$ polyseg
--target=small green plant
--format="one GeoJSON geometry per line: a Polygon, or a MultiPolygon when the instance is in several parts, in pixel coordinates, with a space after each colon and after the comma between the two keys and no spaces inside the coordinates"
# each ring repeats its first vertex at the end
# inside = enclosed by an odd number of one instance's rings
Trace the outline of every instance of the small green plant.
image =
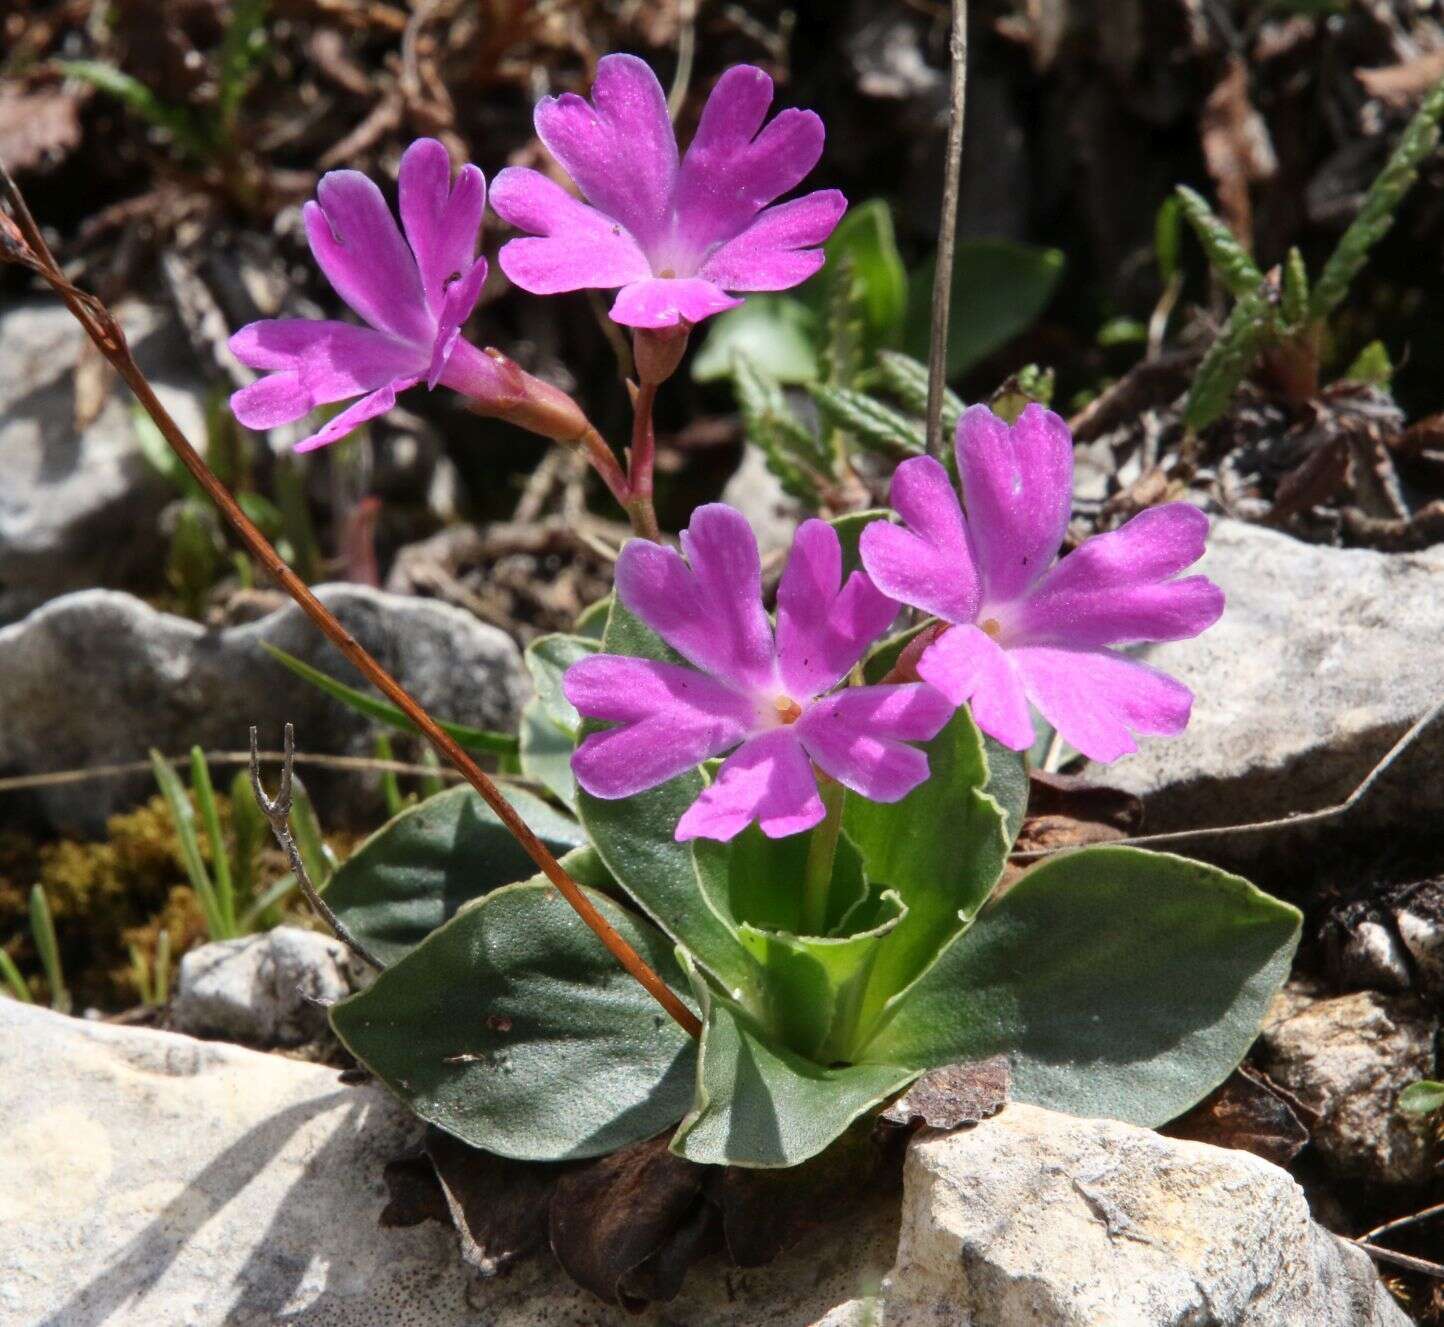
{"type": "MultiPolygon", "coordinates": [[[[32,888],[29,899],[29,920],[32,939],[43,969],[50,996],[50,1006],[58,1012],[71,1013],[72,999],[65,981],[53,917],[45,890],[37,883],[32,888]]],[[[0,947],[0,976],[15,999],[33,1004],[33,997],[25,980],[14,961],[4,949],[0,947]]]]}
{"type": "MultiPolygon", "coordinates": [[[[1212,270],[1236,301],[1196,372],[1185,407],[1184,423],[1196,431],[1220,418],[1242,380],[1261,367],[1290,401],[1305,402],[1318,391],[1327,324],[1375,247],[1391,227],[1399,207],[1415,181],[1420,167],[1437,147],[1444,108],[1444,81],[1428,94],[1385,166],[1369,188],[1361,209],[1312,283],[1299,250],[1291,249],[1277,276],[1266,276],[1200,194],[1182,185],[1176,190],[1179,206],[1200,240],[1212,270]]],[[[1388,379],[1388,355],[1381,346],[1368,349],[1346,373],[1348,379],[1374,382],[1388,379]]]]}
{"type": "Polygon", "coordinates": [[[1401,1092],[1397,1101],[1398,1110],[1406,1114],[1418,1117],[1432,1116],[1444,1109],[1444,1082],[1429,1080],[1419,1080],[1408,1085],[1401,1092]]]}
{"type": "MultiPolygon", "coordinates": [[[[183,863],[211,940],[231,939],[279,923],[279,906],[298,886],[289,873],[258,896],[257,858],[266,837],[265,823],[244,774],[238,774],[231,786],[232,833],[229,845],[225,836],[208,764],[199,746],[191,750],[189,794],[172,765],[154,748],[150,754],[153,771],[179,839],[183,863]],[[210,865],[203,850],[200,830],[204,832],[210,865]]],[[[297,780],[291,827],[306,867],[318,889],[323,888],[336,867],[336,859],[323,837],[312,803],[297,780]]]]}

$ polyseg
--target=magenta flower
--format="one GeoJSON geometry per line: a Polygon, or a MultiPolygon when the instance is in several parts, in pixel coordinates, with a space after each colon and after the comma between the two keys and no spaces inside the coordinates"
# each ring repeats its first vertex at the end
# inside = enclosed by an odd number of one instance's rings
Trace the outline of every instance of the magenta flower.
{"type": "Polygon", "coordinates": [[[740,303],[725,292],[785,290],[814,274],[824,261],[818,246],[830,235],[847,206],[841,192],[825,189],[771,208],[767,205],[794,187],[816,166],[825,136],[821,120],[811,111],[787,109],[762,128],[773,94],[772,80],[755,66],[733,66],[722,75],[708,99],[694,140],[681,161],[662,89],[650,68],[636,56],[610,55],[599,62],[591,103],[574,94],[544,98],[534,111],[537,134],[588,200],[584,204],[537,171],[508,167],[493,182],[493,208],[507,221],[535,237],[509,241],[500,252],[500,264],[513,283],[537,295],[591,288],[621,288],[610,313],[615,322],[646,330],[692,324],[740,303]]]}
{"type": "Polygon", "coordinates": [[[486,195],[484,175],[474,165],[463,166],[453,185],[449,156],[439,141],[419,138],[406,150],[399,169],[399,201],[404,237],[376,184],[357,171],[343,170],[324,174],[303,215],[312,254],[337,293],[369,326],[325,320],[287,319],[258,321],[241,328],[229,342],[240,362],[268,374],[231,396],[232,409],[243,426],[264,430],[298,420],[317,406],[361,397],[295,448],[300,452],[325,446],[393,407],[397,394],[424,380],[431,389],[440,383],[475,399],[515,399],[518,387],[502,365],[460,338],[460,328],[473,311],[487,273],[486,260],[475,256],[486,195]]]}
{"type": "Polygon", "coordinates": [[[865,529],[860,548],[865,569],[882,591],[952,625],[922,652],[916,672],[955,704],[970,702],[977,725],[1007,747],[1024,750],[1035,740],[1027,702],[1032,701],[1065,740],[1091,759],[1110,762],[1137,749],[1133,733],[1175,735],[1187,725],[1193,694],[1180,682],[1107,646],[1189,638],[1215,623],[1224,609],[1223,591],[1205,577],[1174,578],[1203,554],[1208,521],[1198,509],[1179,501],[1145,511],[1114,532],[1094,536],[1054,565],[1069,520],[1073,463],[1071,435],[1062,419],[1034,403],[1011,428],[984,406],[969,407],[957,426],[956,453],[967,515],[941,463],[917,457],[897,467],[890,498],[905,527],[876,522],[865,529]]]}
{"type": "Polygon", "coordinates": [[[892,621],[898,608],[857,571],[843,585],[841,550],[836,532],[822,520],[809,520],[800,526],[778,590],[776,637],[761,604],[761,569],[757,542],[743,515],[724,504],[699,507],[681,538],[687,561],[673,550],[639,539],[626,545],[616,567],[616,589],[623,603],[693,666],[599,654],[572,665],[564,679],[565,694],[584,716],[620,725],[586,737],[573,756],[572,767],[582,789],[602,799],[623,798],[659,785],[710,758],[736,748],[680,821],[675,838],[729,840],[755,819],[766,836],[781,837],[810,829],[826,814],[811,763],[853,791],[874,801],[895,802],[927,778],[927,757],[904,742],[931,738],[948,720],[954,707],[929,687],[918,683],[835,688],[892,621]]]}

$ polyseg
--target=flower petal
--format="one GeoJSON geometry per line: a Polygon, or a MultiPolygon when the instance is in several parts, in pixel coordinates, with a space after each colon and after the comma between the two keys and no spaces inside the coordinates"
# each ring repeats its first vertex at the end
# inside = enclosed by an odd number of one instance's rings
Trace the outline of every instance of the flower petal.
{"type": "Polygon", "coordinates": [[[809,278],[823,266],[824,254],[820,249],[808,247],[822,244],[828,238],[847,208],[846,198],[839,190],[824,190],[764,210],[745,230],[716,249],[699,268],[699,275],[728,291],[766,291],[787,289],[809,278]]]}
{"type": "Polygon", "coordinates": [[[728,69],[717,81],[703,111],[697,132],[681,164],[677,182],[676,206],[679,241],[697,255],[740,234],[763,207],[794,187],[814,168],[821,154],[825,136],[821,120],[812,111],[785,109],[764,130],[761,126],[773,94],[772,80],[757,67],[741,65],[728,69]]]}
{"type": "Polygon", "coordinates": [[[969,624],[950,628],[925,650],[918,663],[918,675],[955,705],[969,703],[977,727],[1012,750],[1024,750],[1032,746],[1035,736],[1024,687],[1011,656],[983,631],[969,624]]]}
{"type": "Polygon", "coordinates": [[[777,657],[783,682],[792,697],[803,700],[831,689],[860,660],[868,645],[886,630],[898,613],[898,605],[880,592],[864,574],[855,571],[842,586],[842,548],[835,529],[820,519],[806,520],[798,530],[779,585],[777,600],[777,657]]]}
{"type": "Polygon", "coordinates": [[[265,430],[298,419],[320,404],[326,404],[372,391],[397,377],[418,370],[418,349],[375,330],[328,320],[287,319],[258,321],[242,328],[230,338],[230,349],[243,364],[259,370],[282,370],[233,394],[232,407],[243,426],[265,430]]]}
{"type": "Polygon", "coordinates": [[[904,741],[930,739],[948,722],[956,706],[929,685],[910,684],[849,687],[810,706],[795,726],[799,737],[810,755],[823,770],[856,793],[876,802],[894,802],[904,797],[928,777],[927,756],[904,741]]]}
{"type": "Polygon", "coordinates": [[[989,603],[1017,598],[1048,569],[1061,544],[1069,519],[1073,465],[1071,436],[1061,417],[1034,403],[1027,406],[1011,428],[985,406],[975,405],[965,411],[957,426],[956,449],[961,485],[967,501],[968,527],[989,603]]]}
{"type": "Polygon", "coordinates": [[[624,726],[588,736],[573,755],[572,768],[581,786],[592,795],[608,799],[626,797],[665,782],[745,739],[756,718],[751,701],[699,672],[676,664],[608,655],[596,655],[573,664],[564,677],[564,692],[586,718],[620,722],[624,726]]]}
{"type": "Polygon", "coordinates": [[[771,629],[761,603],[761,568],[757,540],[745,518],[733,508],[716,502],[697,508],[681,538],[687,562],[674,550],[645,540],[633,540],[623,549],[616,567],[615,584],[624,605],[691,663],[736,688],[750,692],[764,692],[777,686],[771,629]]]}
{"type": "Polygon", "coordinates": [[[723,763],[714,782],[704,790],[680,820],[674,835],[679,842],[704,837],[727,842],[754,820],[768,837],[779,838],[807,831],[823,819],[825,811],[808,759],[794,731],[781,727],[748,740],[723,763]]]}
{"type": "Polygon", "coordinates": [[[610,311],[613,320],[627,326],[653,329],[677,326],[684,321],[694,325],[715,314],[740,305],[743,301],[730,297],[709,281],[699,278],[647,278],[624,286],[619,292],[610,311]]]}
{"type": "Polygon", "coordinates": [[[1184,639],[1198,634],[1217,621],[1224,608],[1224,592],[1204,576],[1167,579],[1203,556],[1208,517],[1186,502],[1174,502],[1144,511],[1117,530],[1092,537],[1054,566],[1009,617],[1008,628],[1022,642],[1085,646],[1184,639]]]}
{"type": "Polygon", "coordinates": [[[337,292],[353,310],[374,327],[414,343],[430,346],[434,330],[416,263],[378,187],[368,177],[354,170],[327,172],[317,186],[317,201],[307,203],[302,213],[313,256],[337,292]]]}
{"type": "Polygon", "coordinates": [[[420,382],[418,375],[398,378],[366,396],[362,397],[327,423],[321,430],[297,443],[293,449],[297,452],[309,452],[339,440],[361,425],[393,408],[398,394],[420,382]]]}
{"type": "Polygon", "coordinates": [[[976,614],[980,600],[979,578],[968,543],[960,503],[943,466],[929,456],[905,460],[895,471],[890,494],[892,505],[908,525],[905,529],[878,520],[864,528],[860,544],[863,566],[882,593],[951,622],[969,622],[976,614]]]}
{"type": "Polygon", "coordinates": [[[485,177],[475,165],[464,164],[452,184],[450,156],[437,139],[424,138],[413,141],[402,157],[398,175],[400,216],[417,265],[427,305],[433,318],[441,317],[448,283],[466,273],[474,262],[486,197],[485,177]]]}
{"type": "Polygon", "coordinates": [[[460,328],[470,316],[478,300],[487,275],[488,266],[484,257],[477,259],[461,276],[446,287],[443,297],[427,380],[429,389],[434,389],[441,377],[459,340],[460,328]]]}
{"type": "Polygon", "coordinates": [[[1009,651],[1030,698],[1065,740],[1090,759],[1107,763],[1138,750],[1132,733],[1175,735],[1187,727],[1193,695],[1182,683],[1145,664],[1106,649],[1070,649],[1028,646],[1009,651]]]}
{"type": "Polygon", "coordinates": [[[586,288],[616,288],[651,276],[651,269],[635,238],[618,222],[571,196],[560,186],[534,170],[507,167],[492,182],[492,207],[510,224],[536,237],[511,240],[502,247],[498,259],[505,274],[517,285],[533,294],[550,294],[586,288]]]}
{"type": "Polygon", "coordinates": [[[590,103],[576,94],[542,98],[535,110],[535,127],[541,140],[594,206],[621,223],[645,246],[661,237],[670,224],[678,158],[677,147],[663,91],[651,68],[637,57],[615,53],[599,61],[590,103]]]}

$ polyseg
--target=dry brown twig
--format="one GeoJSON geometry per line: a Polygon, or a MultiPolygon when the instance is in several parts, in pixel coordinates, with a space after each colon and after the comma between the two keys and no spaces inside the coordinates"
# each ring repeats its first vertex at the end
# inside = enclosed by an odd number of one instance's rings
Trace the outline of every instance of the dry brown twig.
{"type": "Polygon", "coordinates": [[[206,464],[165,409],[132,356],[119,325],[104,304],[69,281],[59,267],[15,182],[0,162],[0,188],[13,213],[13,220],[0,211],[0,261],[14,262],[33,271],[56,291],[93,341],[129,387],[174,452],[234,529],[249,552],[366,679],[396,705],[444,759],[457,768],[606,948],[690,1036],[700,1036],[701,1024],[693,1013],[606,919],[470,756],[344,627],[277,553],[206,464]]]}

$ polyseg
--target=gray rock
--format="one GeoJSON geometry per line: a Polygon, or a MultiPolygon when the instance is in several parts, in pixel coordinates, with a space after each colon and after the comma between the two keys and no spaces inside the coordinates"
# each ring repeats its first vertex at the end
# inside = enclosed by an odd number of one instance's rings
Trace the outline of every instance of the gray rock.
{"type": "MultiPolygon", "coordinates": [[[[295,723],[298,751],[370,755],[372,723],[294,676],[264,652],[267,641],[355,686],[365,684],[294,604],[253,623],[217,630],[154,610],[128,594],[97,590],[61,597],[0,632],[0,774],[19,774],[93,767],[142,759],[153,744],[167,754],[182,754],[194,743],[208,750],[244,751],[251,723],[259,726],[263,746],[278,746],[284,721],[295,723]]],[[[442,602],[399,597],[359,586],[331,585],[317,591],[344,626],[437,717],[498,729],[512,724],[530,689],[517,647],[502,631],[442,602]]],[[[106,816],[154,793],[149,774],[47,788],[34,795],[39,815],[54,828],[93,834],[103,830],[106,816]]],[[[332,775],[300,765],[302,775],[333,818],[372,809],[378,786],[374,775],[332,775]]]]}
{"type": "Polygon", "coordinates": [[[1341,974],[1348,985],[1398,992],[1409,990],[1413,985],[1408,960],[1399,939],[1383,922],[1367,920],[1355,926],[1342,947],[1340,958],[1341,974]]]}
{"type": "Polygon", "coordinates": [[[723,489],[721,501],[735,507],[745,515],[757,536],[763,558],[790,548],[797,526],[806,515],[802,505],[784,491],[780,482],[768,467],[761,449],[750,445],[744,448],[741,462],[723,489]]]}
{"type": "Polygon", "coordinates": [[[1435,1047],[1440,1020],[1418,1000],[1368,991],[1315,1000],[1286,989],[1270,1012],[1261,1033],[1260,1061],[1269,1075],[1321,1115],[1312,1137],[1322,1157],[1340,1174],[1389,1183],[1423,1183],[1431,1177],[1433,1147],[1428,1126],[1396,1110],[1398,1092],[1415,1079],[1435,1077],[1435,1047]]]}
{"type": "Polygon", "coordinates": [[[1414,962],[1420,985],[1425,992],[1437,998],[1444,996],[1444,879],[1435,879],[1422,883],[1410,893],[1408,900],[1393,916],[1403,945],[1414,962]]]}
{"type": "MultiPolygon", "coordinates": [[[[1311,1222],[1304,1194],[1286,1172],[1251,1154],[1167,1137],[1116,1122],[1078,1119],[1014,1103],[971,1131],[921,1137],[909,1150],[902,1226],[896,1265],[882,1288],[879,1320],[887,1327],[925,1327],[953,1323],[992,1327],[1271,1327],[1307,1323],[1314,1327],[1407,1327],[1408,1319],[1390,1297],[1366,1255],[1311,1222]]],[[[854,1308],[824,1320],[832,1327],[851,1327],[867,1320],[854,1308]]]]}
{"type": "Polygon", "coordinates": [[[260,934],[207,944],[188,952],[181,960],[175,997],[169,1009],[169,1023],[177,1031],[194,1035],[214,1035],[265,1047],[299,1045],[327,1035],[327,1007],[352,993],[362,979],[363,969],[339,940],[316,932],[285,926],[260,934]]]}
{"type": "Polygon", "coordinates": [[[639,1315],[610,1309],[568,1281],[548,1259],[531,1258],[502,1279],[476,1281],[462,1263],[453,1232],[437,1223],[383,1229],[377,1221],[387,1200],[382,1169],[419,1139],[412,1117],[379,1088],[344,1088],[334,1070],[216,1042],[76,1020],[0,998],[0,1131],[7,1143],[0,1151],[0,1322],[47,1327],[478,1327],[659,1327],[672,1322],[698,1327],[802,1327],[882,1278],[896,1247],[897,1211],[805,1241],[771,1267],[743,1271],[713,1262],[695,1270],[677,1300],[639,1315]]]}
{"type": "MultiPolygon", "coordinates": [[[[1139,753],[1091,774],[1146,798],[1150,831],[1273,817],[1336,804],[1352,791],[1395,740],[1444,696],[1444,595],[1444,547],[1410,555],[1317,547],[1256,526],[1225,520],[1216,523],[1206,556],[1196,568],[1220,583],[1229,601],[1222,620],[1199,638],[1149,647],[1140,656],[1191,686],[1196,695],[1190,727],[1177,739],[1144,738],[1139,753]]],[[[1428,730],[1370,799],[1368,815],[1375,824],[1416,818],[1444,805],[1444,722],[1428,730]]]]}
{"type": "MultiPolygon", "coordinates": [[[[0,446],[5,478],[0,485],[0,623],[11,621],[56,594],[89,585],[122,586],[155,565],[161,546],[158,513],[177,493],[143,458],[132,423],[130,391],[106,368],[103,404],[91,423],[77,430],[76,365],[85,336],[75,319],[57,299],[20,302],[0,315],[0,446]]],[[[118,313],[137,358],[166,407],[192,439],[203,440],[205,390],[181,331],[163,310],[131,304],[118,313]]]]}

